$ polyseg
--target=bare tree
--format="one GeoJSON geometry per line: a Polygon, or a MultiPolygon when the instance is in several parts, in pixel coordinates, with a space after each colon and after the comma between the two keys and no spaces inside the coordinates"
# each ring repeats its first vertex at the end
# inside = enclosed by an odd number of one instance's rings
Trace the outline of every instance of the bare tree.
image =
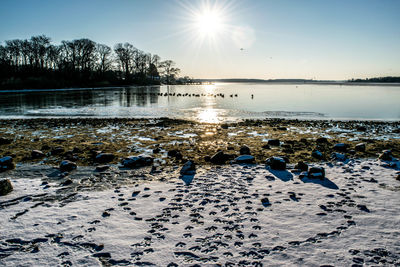
{"type": "Polygon", "coordinates": [[[107,71],[111,69],[112,64],[112,60],[111,56],[112,54],[112,50],[109,46],[102,44],[97,44],[96,48],[97,52],[98,60],[97,68],[100,73],[103,74],[107,71]]]}

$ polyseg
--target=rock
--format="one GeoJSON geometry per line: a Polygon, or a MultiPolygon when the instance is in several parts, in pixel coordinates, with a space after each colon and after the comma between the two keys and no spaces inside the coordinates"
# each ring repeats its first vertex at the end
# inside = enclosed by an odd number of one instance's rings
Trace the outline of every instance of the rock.
{"type": "Polygon", "coordinates": [[[357,131],[361,131],[364,132],[368,129],[364,126],[358,126],[357,129],[357,131]]]}
{"type": "Polygon", "coordinates": [[[169,152],[167,153],[169,157],[175,157],[178,152],[179,154],[179,151],[177,150],[169,150],[171,151],[167,151],[169,152]]]}
{"type": "Polygon", "coordinates": [[[2,137],[0,137],[0,145],[4,145],[11,144],[12,140],[2,137]]]}
{"type": "Polygon", "coordinates": [[[280,144],[280,140],[278,139],[272,139],[268,140],[268,145],[273,146],[279,146],[280,144]]]}
{"type": "Polygon", "coordinates": [[[318,178],[319,179],[323,180],[325,177],[325,171],[323,167],[311,167],[308,172],[308,177],[314,179],[318,178]]]}
{"type": "Polygon", "coordinates": [[[359,152],[365,152],[366,150],[366,145],[364,143],[360,143],[355,146],[355,150],[359,152]]]}
{"type": "Polygon", "coordinates": [[[62,183],[61,182],[61,186],[67,186],[72,184],[74,182],[70,179],[68,179],[62,183]]]}
{"type": "Polygon", "coordinates": [[[38,150],[33,150],[31,153],[32,160],[33,159],[37,159],[45,157],[45,155],[42,151],[38,150]]]}
{"type": "Polygon", "coordinates": [[[72,162],[68,160],[63,160],[61,163],[59,168],[61,172],[69,172],[77,168],[77,167],[76,163],[72,162]]]}
{"type": "Polygon", "coordinates": [[[240,150],[240,155],[251,155],[250,148],[245,145],[241,147],[240,150]]]}
{"type": "Polygon", "coordinates": [[[240,155],[242,156],[238,156],[235,160],[236,163],[250,164],[255,162],[255,160],[254,156],[248,155],[240,155]]]}
{"type": "Polygon", "coordinates": [[[190,160],[186,162],[181,169],[180,172],[181,175],[194,175],[196,172],[196,167],[194,162],[190,160]]]}
{"type": "Polygon", "coordinates": [[[57,148],[53,148],[51,151],[51,155],[58,155],[64,152],[65,151],[63,147],[55,147],[57,148]]]}
{"type": "Polygon", "coordinates": [[[1,179],[0,182],[0,196],[2,196],[6,195],[12,191],[13,189],[11,182],[9,179],[1,179]]]}
{"type": "Polygon", "coordinates": [[[210,162],[214,164],[224,164],[228,159],[229,161],[229,156],[223,152],[221,151],[219,151],[210,158],[210,162]]]}
{"type": "Polygon", "coordinates": [[[337,153],[339,152],[334,152],[331,154],[331,158],[332,160],[341,161],[343,162],[347,160],[347,156],[345,154],[337,153]]]}
{"type": "Polygon", "coordinates": [[[114,161],[115,155],[111,153],[102,153],[98,154],[95,158],[95,161],[99,163],[107,163],[112,161],[113,159],[114,161]]]}
{"type": "Polygon", "coordinates": [[[379,159],[387,161],[389,161],[393,160],[393,156],[391,150],[385,150],[382,152],[383,153],[379,155],[379,159]]]}
{"type": "Polygon", "coordinates": [[[268,165],[271,169],[276,170],[285,170],[286,168],[286,161],[281,157],[271,157],[266,160],[266,165],[268,165]]]}
{"type": "Polygon", "coordinates": [[[264,207],[272,206],[271,205],[271,204],[268,198],[265,198],[261,199],[261,202],[264,207]]]}
{"type": "Polygon", "coordinates": [[[5,156],[7,157],[0,158],[0,172],[3,171],[10,170],[15,168],[15,166],[13,162],[13,158],[9,156],[5,156]]]}
{"type": "Polygon", "coordinates": [[[261,147],[264,149],[270,149],[270,146],[267,144],[266,144],[261,147]]]}
{"type": "Polygon", "coordinates": [[[153,153],[156,154],[160,153],[161,151],[162,150],[158,147],[154,149],[153,148],[153,153]]]}
{"type": "Polygon", "coordinates": [[[98,165],[100,166],[96,166],[95,171],[99,172],[103,172],[109,169],[111,167],[108,165],[98,165]]]}
{"type": "Polygon", "coordinates": [[[154,158],[144,155],[141,155],[137,156],[130,156],[124,159],[122,162],[123,167],[130,168],[138,168],[152,165],[154,158]]]}
{"type": "Polygon", "coordinates": [[[400,181],[400,174],[398,174],[396,178],[397,181],[400,181]]]}
{"type": "Polygon", "coordinates": [[[319,137],[321,138],[317,138],[316,142],[319,144],[326,143],[328,143],[328,139],[324,137],[319,137]]]}
{"type": "Polygon", "coordinates": [[[349,147],[349,145],[344,143],[337,143],[339,144],[335,144],[333,148],[333,150],[341,152],[346,152],[349,147]]]}
{"type": "Polygon", "coordinates": [[[297,169],[301,171],[308,171],[308,165],[302,161],[298,162],[295,166],[295,169],[297,169]]]}
{"type": "Polygon", "coordinates": [[[311,154],[311,156],[317,159],[322,160],[324,158],[323,154],[319,151],[317,150],[313,150],[311,154]]]}

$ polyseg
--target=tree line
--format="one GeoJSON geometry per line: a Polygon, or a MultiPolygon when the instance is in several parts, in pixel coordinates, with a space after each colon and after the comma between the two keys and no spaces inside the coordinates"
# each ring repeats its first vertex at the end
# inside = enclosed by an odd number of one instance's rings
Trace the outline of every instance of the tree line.
{"type": "Polygon", "coordinates": [[[389,76],[385,77],[380,77],[361,79],[351,79],[347,81],[349,82],[366,83],[400,83],[400,77],[396,77],[389,76]]]}
{"type": "Polygon", "coordinates": [[[69,41],[65,40],[58,45],[52,43],[50,38],[44,35],[39,35],[24,40],[18,39],[5,41],[4,45],[0,45],[0,89],[36,88],[53,88],[97,86],[138,85],[158,84],[162,83],[171,84],[176,83],[180,69],[175,66],[175,62],[171,60],[162,61],[158,55],[144,52],[136,48],[131,43],[118,43],[112,48],[104,44],[100,44],[86,38],[69,41]]]}

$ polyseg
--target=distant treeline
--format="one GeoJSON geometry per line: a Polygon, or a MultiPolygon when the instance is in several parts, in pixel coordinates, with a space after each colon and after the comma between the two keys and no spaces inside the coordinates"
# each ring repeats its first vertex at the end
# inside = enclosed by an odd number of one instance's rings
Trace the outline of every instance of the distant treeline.
{"type": "Polygon", "coordinates": [[[172,84],[179,82],[188,82],[192,81],[187,77],[178,81],[177,76],[180,71],[172,60],[161,61],[159,56],[144,52],[136,48],[130,43],[118,43],[112,48],[106,45],[97,43],[86,38],[69,41],[63,41],[58,45],[52,44],[50,38],[44,35],[40,35],[23,40],[18,39],[5,41],[5,45],[0,45],[0,89],[43,88],[88,87],[159,84],[161,83],[172,84]]]}
{"type": "Polygon", "coordinates": [[[389,76],[385,77],[368,78],[364,79],[352,79],[347,82],[367,83],[400,83],[400,77],[394,77],[389,76]]]}

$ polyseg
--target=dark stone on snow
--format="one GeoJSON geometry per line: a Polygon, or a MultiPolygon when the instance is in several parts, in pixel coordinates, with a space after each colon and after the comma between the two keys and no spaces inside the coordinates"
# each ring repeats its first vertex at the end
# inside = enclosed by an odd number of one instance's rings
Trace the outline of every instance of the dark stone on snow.
{"type": "Polygon", "coordinates": [[[286,160],[281,157],[271,157],[266,160],[266,165],[268,165],[271,169],[276,170],[285,170],[286,168],[286,160]]]}
{"type": "Polygon", "coordinates": [[[140,155],[141,156],[131,156],[126,158],[122,161],[122,165],[127,168],[137,168],[147,166],[153,165],[152,164],[154,160],[153,157],[140,155]]]}
{"type": "Polygon", "coordinates": [[[270,146],[267,144],[266,144],[261,147],[264,149],[270,149],[270,146]]]}
{"type": "Polygon", "coordinates": [[[156,154],[160,153],[161,151],[161,149],[157,147],[158,148],[153,149],[153,153],[156,154]]]}
{"type": "Polygon", "coordinates": [[[308,172],[308,177],[310,178],[317,179],[315,178],[321,179],[321,180],[325,178],[325,171],[323,167],[311,167],[308,172]]]}
{"type": "Polygon", "coordinates": [[[301,171],[308,171],[308,165],[302,161],[298,162],[295,166],[295,169],[297,169],[301,171]]]}
{"type": "Polygon", "coordinates": [[[61,172],[69,172],[77,168],[77,167],[76,163],[72,162],[68,160],[63,160],[61,163],[59,168],[61,172]]]}
{"type": "Polygon", "coordinates": [[[241,164],[239,163],[246,164],[250,164],[255,162],[255,160],[254,156],[248,155],[242,155],[240,156],[236,158],[235,157],[235,162],[241,164]]]}
{"type": "Polygon", "coordinates": [[[115,155],[111,153],[102,153],[98,154],[95,158],[95,161],[99,163],[108,163],[112,161],[113,159],[114,161],[115,155]]]}
{"type": "Polygon", "coordinates": [[[10,170],[15,168],[15,166],[13,162],[13,158],[10,156],[5,156],[7,157],[0,158],[0,172],[3,171],[10,170]]]}
{"type": "Polygon", "coordinates": [[[9,179],[1,179],[0,182],[0,196],[2,196],[6,195],[12,191],[13,189],[11,182],[9,179]]]}
{"type": "Polygon", "coordinates": [[[324,158],[323,154],[319,151],[317,150],[313,150],[311,154],[311,156],[317,159],[322,160],[324,158]]]}
{"type": "Polygon", "coordinates": [[[389,161],[393,160],[393,158],[391,150],[385,150],[382,152],[383,153],[379,155],[379,159],[387,161],[389,161]]]}
{"type": "Polygon", "coordinates": [[[194,162],[190,160],[186,162],[181,169],[180,172],[181,175],[194,175],[196,172],[196,167],[194,162]]]}
{"type": "Polygon", "coordinates": [[[210,162],[214,164],[224,164],[228,159],[229,161],[229,156],[223,152],[221,151],[219,151],[210,158],[210,162]]]}
{"type": "Polygon", "coordinates": [[[337,153],[339,152],[334,152],[331,154],[331,158],[332,160],[341,161],[343,162],[347,160],[347,156],[345,154],[337,153]]]}
{"type": "Polygon", "coordinates": [[[333,148],[336,151],[342,152],[346,152],[349,147],[349,145],[344,143],[337,143],[339,144],[335,144],[333,148]]]}

